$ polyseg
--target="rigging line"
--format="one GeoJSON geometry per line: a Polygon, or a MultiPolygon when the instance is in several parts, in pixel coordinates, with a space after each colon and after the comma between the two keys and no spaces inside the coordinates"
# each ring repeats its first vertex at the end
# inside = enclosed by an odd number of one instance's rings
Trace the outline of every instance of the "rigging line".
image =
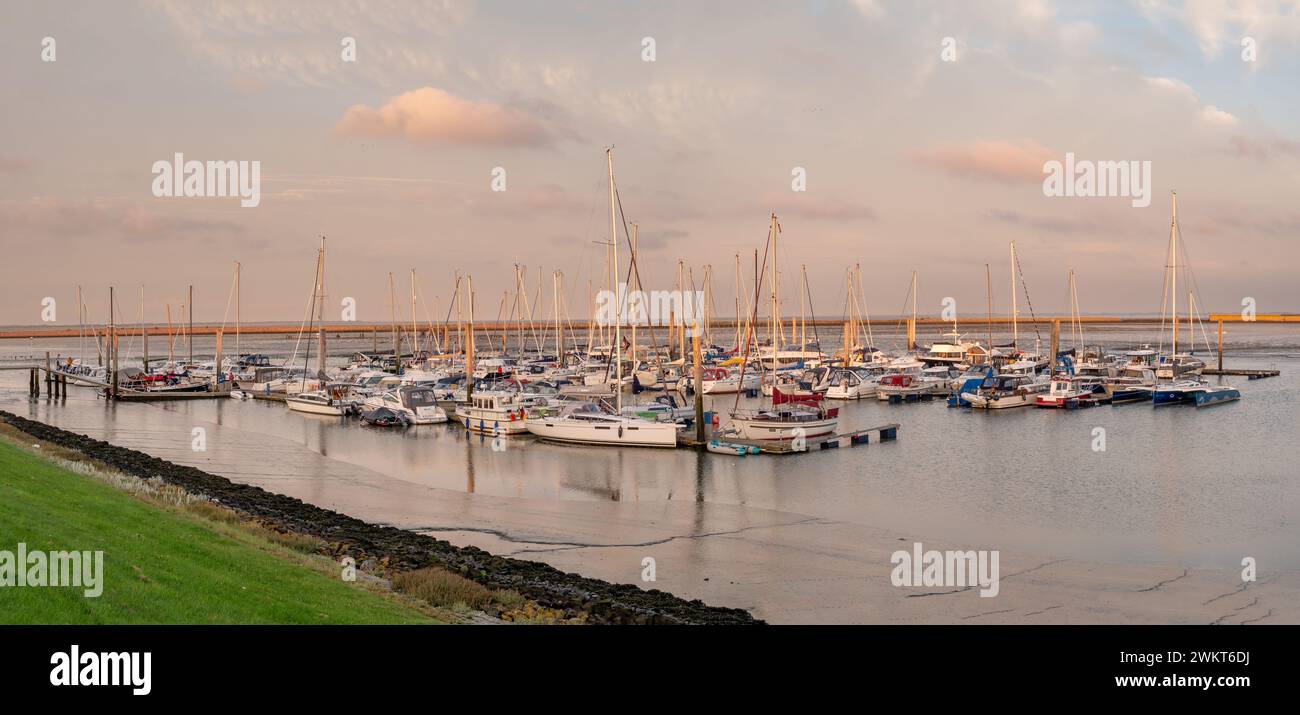
{"type": "Polygon", "coordinates": [[[311,314],[311,310],[315,295],[316,285],[314,275],[312,292],[307,302],[306,311],[306,315],[300,323],[298,334],[293,352],[282,367],[291,367],[293,362],[296,360],[296,356],[302,337],[304,329],[308,323],[308,318],[311,314]]]}
{"type": "MultiPolygon", "coordinates": [[[[221,327],[223,333],[227,324],[231,303],[233,302],[236,280],[236,279],[232,274],[232,280],[230,288],[228,292],[228,301],[223,316],[221,327]]],[[[218,370],[220,369],[218,365],[218,370]]]]}
{"type": "Polygon", "coordinates": [[[911,300],[912,290],[912,282],[911,279],[905,292],[905,298],[900,309],[898,321],[896,323],[891,349],[898,350],[898,340],[901,329],[906,319],[906,309],[908,304],[911,300]]]}
{"type": "MultiPolygon", "coordinates": [[[[323,283],[321,276],[322,268],[321,263],[322,257],[319,249],[318,252],[318,258],[313,282],[312,299],[309,309],[308,331],[314,323],[314,311],[310,310],[315,304],[318,299],[318,294],[323,283]]],[[[305,391],[306,377],[310,360],[311,350],[311,344],[309,340],[305,354],[303,378],[301,383],[305,391]]],[[[398,368],[400,371],[400,355],[396,355],[398,368]]],[[[299,338],[301,340],[301,332],[299,338]]]]}
{"type": "MultiPolygon", "coordinates": [[[[615,199],[631,255],[628,279],[629,283],[634,273],[638,287],[642,286],[643,282],[639,272],[639,262],[635,251],[631,250],[631,235],[627,228],[627,221],[621,201],[621,194],[615,181],[615,199]]],[[[651,346],[658,350],[659,346],[656,327],[653,321],[647,321],[651,336],[651,346]]],[[[665,350],[670,356],[671,350],[667,344],[669,340],[666,335],[665,342],[665,350]]],[[[617,315],[621,317],[622,305],[617,315]]],[[[683,356],[683,368],[685,365],[685,356],[683,356]]],[[[621,303],[626,296],[619,299],[621,303]]]]}
{"type": "MultiPolygon", "coordinates": [[[[761,297],[763,278],[766,273],[766,267],[769,249],[772,242],[772,229],[770,226],[768,235],[765,239],[765,245],[761,269],[755,279],[755,291],[750,324],[746,331],[746,338],[736,395],[733,405],[733,412],[738,409],[739,399],[744,383],[744,379],[751,340],[751,334],[756,326],[757,320],[758,305],[761,297]]],[[[776,363],[776,354],[774,346],[773,362],[776,363]]],[[[696,390],[702,389],[702,385],[695,385],[696,390]]]]}
{"type": "MultiPolygon", "coordinates": [[[[1019,258],[1018,252],[1015,257],[1016,269],[1019,276],[1023,291],[1024,292],[1027,306],[1031,315],[1031,320],[1034,326],[1036,338],[1041,342],[1041,334],[1039,330],[1035,313],[1028,293],[1027,283],[1024,278],[1022,269],[1019,258]]],[[[1051,358],[1055,361],[1055,355],[1051,358]]]]}
{"type": "MultiPolygon", "coordinates": [[[[424,310],[426,322],[435,347],[439,353],[443,352],[440,340],[434,328],[431,314],[423,297],[421,286],[417,280],[415,286],[415,291],[418,305],[424,310]]],[[[436,308],[437,296],[435,296],[435,310],[436,308]]]]}
{"type": "Polygon", "coordinates": [[[868,303],[865,297],[865,287],[861,279],[860,264],[855,264],[855,271],[857,279],[857,283],[862,300],[861,309],[865,317],[865,322],[867,330],[869,346],[874,349],[874,339],[868,303]]]}
{"type": "MultiPolygon", "coordinates": [[[[125,318],[125,314],[121,307],[120,301],[115,294],[113,302],[116,305],[117,313],[125,318]]],[[[135,339],[135,335],[131,334],[126,351],[129,355],[132,351],[135,339]]]]}
{"type": "Polygon", "coordinates": [[[804,282],[804,289],[808,304],[809,313],[814,322],[814,339],[817,345],[817,350],[820,356],[822,352],[822,348],[817,330],[817,320],[810,292],[810,287],[806,279],[804,282]]]}
{"type": "MultiPolygon", "coordinates": [[[[1209,340],[1204,328],[1200,307],[1203,303],[1203,299],[1195,273],[1191,263],[1186,241],[1181,234],[1181,227],[1178,227],[1179,243],[1182,248],[1185,269],[1192,289],[1190,292],[1193,297],[1193,304],[1196,308],[1194,317],[1197,326],[1201,331],[1205,347],[1208,351],[1210,345],[1209,340]]],[[[1194,330],[1191,339],[1194,349],[1194,330]]]]}

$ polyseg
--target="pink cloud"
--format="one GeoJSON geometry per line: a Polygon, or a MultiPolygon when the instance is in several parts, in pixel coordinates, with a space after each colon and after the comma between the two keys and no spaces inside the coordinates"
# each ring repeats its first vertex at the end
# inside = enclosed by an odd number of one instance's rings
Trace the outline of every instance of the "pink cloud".
{"type": "Polygon", "coordinates": [[[550,133],[542,122],[525,112],[491,103],[466,100],[439,89],[427,86],[395,96],[378,109],[359,104],[350,107],[335,127],[340,134],[378,137],[400,136],[413,143],[426,143],[535,146],[550,143],[550,133]]]}
{"type": "Polygon", "coordinates": [[[941,168],[953,174],[966,178],[987,178],[1005,182],[1038,181],[1042,179],[1044,162],[1057,158],[1052,151],[1032,140],[1023,140],[1015,143],[986,141],[960,145],[949,145],[915,153],[914,158],[920,162],[941,168]]]}

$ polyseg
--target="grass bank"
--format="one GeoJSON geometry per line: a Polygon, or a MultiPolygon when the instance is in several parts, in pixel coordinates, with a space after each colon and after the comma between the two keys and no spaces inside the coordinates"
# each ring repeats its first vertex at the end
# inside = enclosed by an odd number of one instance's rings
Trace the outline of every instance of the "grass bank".
{"type": "Polygon", "coordinates": [[[11,624],[357,624],[439,623],[438,611],[415,599],[389,591],[369,578],[347,583],[340,576],[340,566],[329,557],[313,553],[318,545],[309,537],[266,530],[227,510],[173,488],[108,472],[47,447],[40,449],[10,431],[0,435],[0,550],[17,552],[20,541],[30,551],[103,551],[103,594],[87,599],[79,587],[0,587],[0,623],[11,624]]]}

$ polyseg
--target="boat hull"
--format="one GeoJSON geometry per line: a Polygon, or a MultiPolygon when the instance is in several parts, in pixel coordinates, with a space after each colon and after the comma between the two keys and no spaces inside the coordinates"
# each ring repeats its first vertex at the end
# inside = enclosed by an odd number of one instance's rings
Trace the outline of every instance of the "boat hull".
{"type": "Polygon", "coordinates": [[[1193,398],[1196,406],[1201,407],[1210,406],[1240,400],[1240,391],[1232,388],[1223,388],[1200,391],[1193,394],[1193,398]]]}
{"type": "Polygon", "coordinates": [[[285,403],[289,410],[302,413],[330,416],[344,416],[346,407],[336,404],[332,405],[300,400],[292,398],[286,398],[285,403]]]}
{"type": "Polygon", "coordinates": [[[559,418],[536,418],[527,421],[526,429],[530,433],[544,440],[570,443],[600,445],[673,448],[677,446],[677,430],[675,424],[646,422],[638,424],[613,421],[607,424],[597,424],[559,418]]]}
{"type": "Polygon", "coordinates": [[[831,436],[838,427],[838,417],[833,417],[814,420],[788,422],[776,420],[770,420],[733,416],[730,424],[736,433],[736,437],[742,439],[769,442],[791,442],[797,438],[810,439],[831,436]]]}
{"type": "Polygon", "coordinates": [[[515,435],[528,433],[527,419],[515,416],[512,420],[509,412],[502,412],[472,409],[462,405],[456,408],[456,418],[465,426],[466,430],[477,433],[491,435],[515,435]]]}

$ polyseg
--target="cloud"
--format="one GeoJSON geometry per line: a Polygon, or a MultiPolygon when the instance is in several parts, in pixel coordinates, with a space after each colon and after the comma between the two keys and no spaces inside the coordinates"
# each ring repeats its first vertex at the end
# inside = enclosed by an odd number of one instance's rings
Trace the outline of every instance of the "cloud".
{"type": "Polygon", "coordinates": [[[427,86],[395,96],[378,109],[356,104],[348,109],[335,128],[342,135],[377,137],[400,136],[413,143],[428,144],[534,146],[548,145],[552,139],[551,133],[541,121],[522,111],[491,103],[466,100],[439,89],[427,86]]]}
{"type": "Polygon", "coordinates": [[[914,153],[913,159],[937,167],[964,178],[987,178],[1005,182],[1042,181],[1044,163],[1057,157],[1051,150],[1032,140],[1023,140],[1015,143],[984,141],[961,145],[950,145],[914,153]]]}
{"type": "Polygon", "coordinates": [[[419,77],[441,76],[447,70],[442,54],[446,38],[459,30],[473,13],[473,0],[375,0],[365,3],[329,0],[307,3],[293,3],[280,0],[213,0],[209,2],[184,4],[155,0],[144,5],[163,19],[188,52],[210,66],[229,73],[237,92],[256,91],[267,83],[329,87],[345,85],[360,77],[385,87],[401,86],[419,77]],[[344,63],[341,56],[341,37],[357,39],[358,62],[344,63]]]}
{"type": "Polygon", "coordinates": [[[1238,122],[1237,118],[1230,113],[1223,111],[1212,105],[1205,105],[1200,110],[1199,115],[1202,121],[1217,126],[1235,126],[1238,122]]]}
{"type": "Polygon", "coordinates": [[[0,157],[0,173],[25,173],[32,168],[32,163],[28,160],[20,158],[6,157],[0,157]]]}
{"type": "Polygon", "coordinates": [[[762,206],[748,211],[750,215],[765,211],[775,211],[779,216],[797,219],[846,221],[873,221],[877,219],[877,214],[870,206],[833,196],[803,192],[778,192],[764,194],[762,206]]]}
{"type": "Polygon", "coordinates": [[[993,209],[986,214],[995,221],[1041,231],[1060,234],[1069,234],[1087,231],[1095,231],[1100,227],[1096,221],[1089,219],[1080,219],[1064,218],[1057,216],[1048,217],[1032,216],[1010,209],[993,209]]]}
{"type": "Polygon", "coordinates": [[[1264,162],[1280,156],[1285,157],[1295,157],[1300,156],[1300,143],[1281,137],[1273,137],[1257,139],[1243,135],[1233,135],[1228,141],[1230,153],[1240,157],[1248,157],[1264,162]]]}
{"type": "Polygon", "coordinates": [[[92,200],[67,200],[40,197],[27,200],[0,202],[0,223],[16,233],[25,233],[33,239],[90,238],[112,237],[130,241],[151,241],[173,238],[180,234],[192,235],[217,233],[230,235],[243,233],[246,229],[243,225],[229,221],[190,218],[169,215],[141,205],[92,200]]]}
{"type": "Polygon", "coordinates": [[[1254,0],[1244,1],[1214,0],[1197,0],[1177,3],[1164,0],[1143,0],[1139,5],[1149,20],[1158,23],[1175,23],[1183,26],[1196,37],[1203,55],[1207,59],[1215,59],[1228,48],[1240,49],[1242,37],[1252,37],[1265,46],[1293,47],[1300,43],[1300,4],[1293,0],[1254,0]]]}
{"type": "Polygon", "coordinates": [[[1213,105],[1202,104],[1199,96],[1191,86],[1180,80],[1164,77],[1143,77],[1144,84],[1155,91],[1169,95],[1184,103],[1197,107],[1196,112],[1198,119],[1207,124],[1219,127],[1235,126],[1238,122],[1237,118],[1229,112],[1224,111],[1213,105]]]}
{"type": "Polygon", "coordinates": [[[689,231],[678,229],[668,229],[659,231],[638,231],[637,247],[639,252],[656,251],[687,238],[691,235],[689,231]]]}

